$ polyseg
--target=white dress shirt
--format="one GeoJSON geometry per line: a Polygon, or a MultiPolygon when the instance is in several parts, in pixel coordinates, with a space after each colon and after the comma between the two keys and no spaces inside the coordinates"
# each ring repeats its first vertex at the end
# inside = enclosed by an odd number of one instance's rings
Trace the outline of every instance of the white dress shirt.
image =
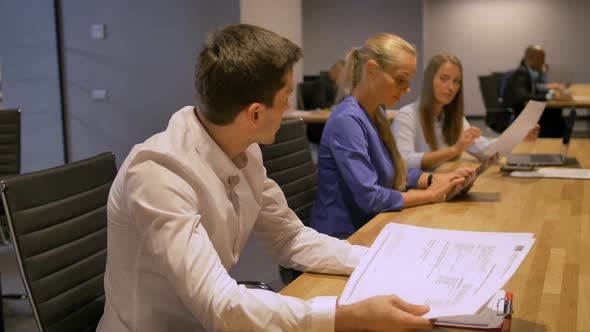
{"type": "MultiPolygon", "coordinates": [[[[414,168],[421,169],[421,161],[425,152],[430,152],[431,148],[426,141],[418,113],[418,102],[413,103],[405,106],[397,113],[391,126],[400,153],[405,161],[408,168],[414,168]]],[[[473,144],[464,150],[469,153],[481,161],[487,157],[483,154],[493,141],[481,136],[473,142],[473,144]]],[[[435,135],[439,149],[450,147],[445,143],[442,128],[443,118],[441,117],[440,121],[435,121],[434,125],[435,129],[435,135]]],[[[463,130],[467,130],[471,126],[463,116],[463,130]]]]}
{"type": "Polygon", "coordinates": [[[209,136],[194,113],[194,108],[187,106],[173,115],[166,130],[135,146],[123,164],[111,188],[108,204],[108,257],[104,281],[106,296],[105,311],[97,330],[107,332],[130,331],[199,331],[203,330],[268,331],[333,331],[336,297],[320,297],[306,301],[263,290],[251,290],[239,285],[227,273],[235,265],[251,232],[259,239],[277,262],[288,267],[331,274],[350,274],[367,249],[324,235],[304,226],[287,204],[283,193],[275,182],[267,178],[258,144],[251,145],[242,156],[232,161],[209,136]]]}

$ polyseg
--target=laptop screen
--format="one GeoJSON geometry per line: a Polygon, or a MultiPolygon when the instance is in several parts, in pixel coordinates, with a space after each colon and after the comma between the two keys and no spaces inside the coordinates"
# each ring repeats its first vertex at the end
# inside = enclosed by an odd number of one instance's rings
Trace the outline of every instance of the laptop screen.
{"type": "Polygon", "coordinates": [[[568,116],[566,121],[565,122],[565,128],[563,136],[563,144],[569,144],[570,139],[573,131],[574,124],[576,119],[577,113],[575,109],[571,109],[568,116]]]}
{"type": "Polygon", "coordinates": [[[571,109],[569,114],[565,122],[565,127],[562,140],[563,144],[561,150],[561,155],[563,160],[566,160],[568,152],[570,140],[573,132],[573,129],[577,114],[576,110],[575,109],[571,109]]]}

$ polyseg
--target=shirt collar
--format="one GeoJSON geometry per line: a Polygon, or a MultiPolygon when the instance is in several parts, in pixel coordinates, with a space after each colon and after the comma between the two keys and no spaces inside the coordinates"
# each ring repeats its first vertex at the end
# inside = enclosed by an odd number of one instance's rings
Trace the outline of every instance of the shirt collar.
{"type": "Polygon", "coordinates": [[[196,150],[199,155],[209,164],[216,175],[224,182],[230,177],[234,177],[239,175],[240,170],[247,166],[248,160],[246,153],[242,153],[232,161],[212,138],[206,130],[196,115],[196,107],[188,106],[182,109],[184,122],[187,123],[190,136],[193,137],[196,150]]]}
{"type": "MultiPolygon", "coordinates": [[[[344,100],[352,103],[357,105],[356,106],[363,112],[361,112],[364,116],[364,117],[372,126],[376,128],[375,124],[373,122],[370,117],[368,113],[354,96],[350,95],[344,99],[344,100]]],[[[383,113],[385,112],[385,108],[381,105],[380,104],[378,111],[383,113]]]]}
{"type": "Polygon", "coordinates": [[[530,77],[534,80],[535,80],[538,78],[538,74],[539,75],[537,71],[532,69],[532,68],[525,64],[525,68],[526,67],[530,77]]]}

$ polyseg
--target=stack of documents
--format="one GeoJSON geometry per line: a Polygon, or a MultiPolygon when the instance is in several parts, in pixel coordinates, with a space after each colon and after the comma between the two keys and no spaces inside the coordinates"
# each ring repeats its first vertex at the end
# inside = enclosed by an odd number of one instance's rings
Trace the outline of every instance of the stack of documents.
{"type": "Polygon", "coordinates": [[[430,305],[430,311],[423,316],[429,319],[437,319],[445,317],[477,314],[482,312],[490,301],[511,277],[527,255],[534,242],[533,233],[503,233],[459,231],[425,228],[391,223],[386,225],[372,246],[351,275],[340,300],[341,304],[354,303],[376,295],[396,295],[410,303],[430,305]]]}
{"type": "MultiPolygon", "coordinates": [[[[506,317],[512,313],[512,295],[504,291],[498,291],[486,305],[475,315],[468,315],[445,317],[436,319],[436,326],[442,326],[457,327],[461,328],[472,329],[492,330],[505,326],[505,319],[509,319],[512,317],[506,317]]],[[[507,329],[502,329],[502,331],[510,331],[507,329]]]]}
{"type": "Polygon", "coordinates": [[[540,177],[549,178],[558,178],[581,179],[590,179],[590,169],[563,168],[538,168],[531,171],[513,171],[510,175],[514,177],[531,177],[536,178],[540,177]]]}

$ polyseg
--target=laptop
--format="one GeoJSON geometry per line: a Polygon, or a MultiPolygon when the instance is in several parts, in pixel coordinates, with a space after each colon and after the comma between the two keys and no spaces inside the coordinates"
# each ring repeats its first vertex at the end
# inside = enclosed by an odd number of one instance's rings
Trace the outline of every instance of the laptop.
{"type": "Polygon", "coordinates": [[[484,160],[481,164],[475,171],[475,175],[470,178],[467,178],[462,184],[457,186],[450,191],[446,196],[445,201],[449,201],[458,194],[462,192],[467,188],[473,184],[478,176],[485,172],[489,167],[499,162],[499,153],[496,153],[484,160]]]}
{"type": "Polygon", "coordinates": [[[566,163],[570,140],[577,113],[574,108],[570,112],[566,121],[565,128],[563,135],[561,153],[559,154],[510,154],[507,158],[506,162],[508,165],[525,166],[558,166],[563,165],[566,163]]]}

